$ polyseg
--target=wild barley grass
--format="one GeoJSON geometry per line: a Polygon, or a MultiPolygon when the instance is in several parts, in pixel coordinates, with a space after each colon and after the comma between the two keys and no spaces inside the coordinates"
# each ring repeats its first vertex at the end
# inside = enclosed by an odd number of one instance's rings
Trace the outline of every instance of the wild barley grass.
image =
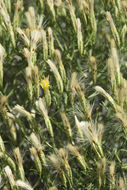
{"type": "Polygon", "coordinates": [[[20,177],[24,182],[25,179],[25,175],[23,166],[22,159],[20,151],[18,147],[17,146],[14,150],[14,153],[15,159],[17,163],[20,177]]]}
{"type": "Polygon", "coordinates": [[[121,0],[44,0],[0,0],[0,189],[7,190],[76,190],[126,190],[127,188],[127,78],[127,44],[126,40],[127,34],[127,0],[121,0]]]}
{"type": "Polygon", "coordinates": [[[115,162],[113,162],[115,161],[111,162],[111,164],[109,168],[110,182],[110,189],[114,189],[115,187],[115,162]]]}
{"type": "Polygon", "coordinates": [[[17,180],[16,183],[16,185],[20,188],[27,190],[33,190],[33,188],[28,184],[27,183],[20,180],[17,180]]]}
{"type": "Polygon", "coordinates": [[[52,59],[54,55],[54,41],[53,32],[51,27],[48,27],[48,43],[49,55],[52,59]]]}
{"type": "Polygon", "coordinates": [[[16,182],[13,175],[11,170],[9,166],[7,166],[4,168],[5,172],[5,173],[7,177],[10,184],[12,190],[15,190],[16,188],[16,182]]]}
{"type": "Polygon", "coordinates": [[[46,166],[46,160],[45,155],[43,151],[43,148],[40,142],[39,141],[39,140],[35,134],[33,132],[30,136],[30,138],[33,144],[37,150],[41,160],[44,166],[46,166]]]}

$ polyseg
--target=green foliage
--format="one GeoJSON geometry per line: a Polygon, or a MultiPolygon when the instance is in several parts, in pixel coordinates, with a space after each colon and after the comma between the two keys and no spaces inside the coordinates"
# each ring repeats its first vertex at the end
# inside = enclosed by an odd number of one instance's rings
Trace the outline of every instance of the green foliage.
{"type": "Polygon", "coordinates": [[[126,41],[127,25],[127,1],[117,0],[103,0],[99,1],[89,0],[25,0],[0,0],[0,189],[4,189],[18,190],[22,189],[49,190],[97,190],[101,189],[106,190],[125,190],[127,187],[127,126],[127,92],[126,55],[127,45],[126,41]]]}

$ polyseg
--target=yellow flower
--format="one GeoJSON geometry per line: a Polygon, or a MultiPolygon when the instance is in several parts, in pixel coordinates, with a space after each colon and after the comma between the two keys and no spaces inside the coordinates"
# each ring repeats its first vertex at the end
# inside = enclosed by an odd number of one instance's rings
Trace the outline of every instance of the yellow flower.
{"type": "Polygon", "coordinates": [[[48,77],[44,77],[44,78],[45,79],[41,80],[40,84],[41,86],[44,90],[49,89],[49,75],[48,77]]]}

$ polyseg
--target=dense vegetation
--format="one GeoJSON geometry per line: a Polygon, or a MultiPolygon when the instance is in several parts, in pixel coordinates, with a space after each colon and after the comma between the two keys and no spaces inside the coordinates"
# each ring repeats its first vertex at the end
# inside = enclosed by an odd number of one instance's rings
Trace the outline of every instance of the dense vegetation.
{"type": "Polygon", "coordinates": [[[127,0],[121,0],[23,0],[0,0],[0,189],[7,190],[19,190],[23,189],[30,190],[102,190],[123,190],[127,189],[127,79],[127,42],[126,38],[127,28],[127,0]]]}

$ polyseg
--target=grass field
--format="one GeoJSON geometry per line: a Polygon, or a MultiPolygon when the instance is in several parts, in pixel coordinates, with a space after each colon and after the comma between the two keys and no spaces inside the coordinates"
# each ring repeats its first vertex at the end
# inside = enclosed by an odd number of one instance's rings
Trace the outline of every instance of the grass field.
{"type": "Polygon", "coordinates": [[[23,0],[0,0],[0,189],[3,190],[110,190],[127,190],[127,38],[127,0],[121,0],[23,0]]]}

